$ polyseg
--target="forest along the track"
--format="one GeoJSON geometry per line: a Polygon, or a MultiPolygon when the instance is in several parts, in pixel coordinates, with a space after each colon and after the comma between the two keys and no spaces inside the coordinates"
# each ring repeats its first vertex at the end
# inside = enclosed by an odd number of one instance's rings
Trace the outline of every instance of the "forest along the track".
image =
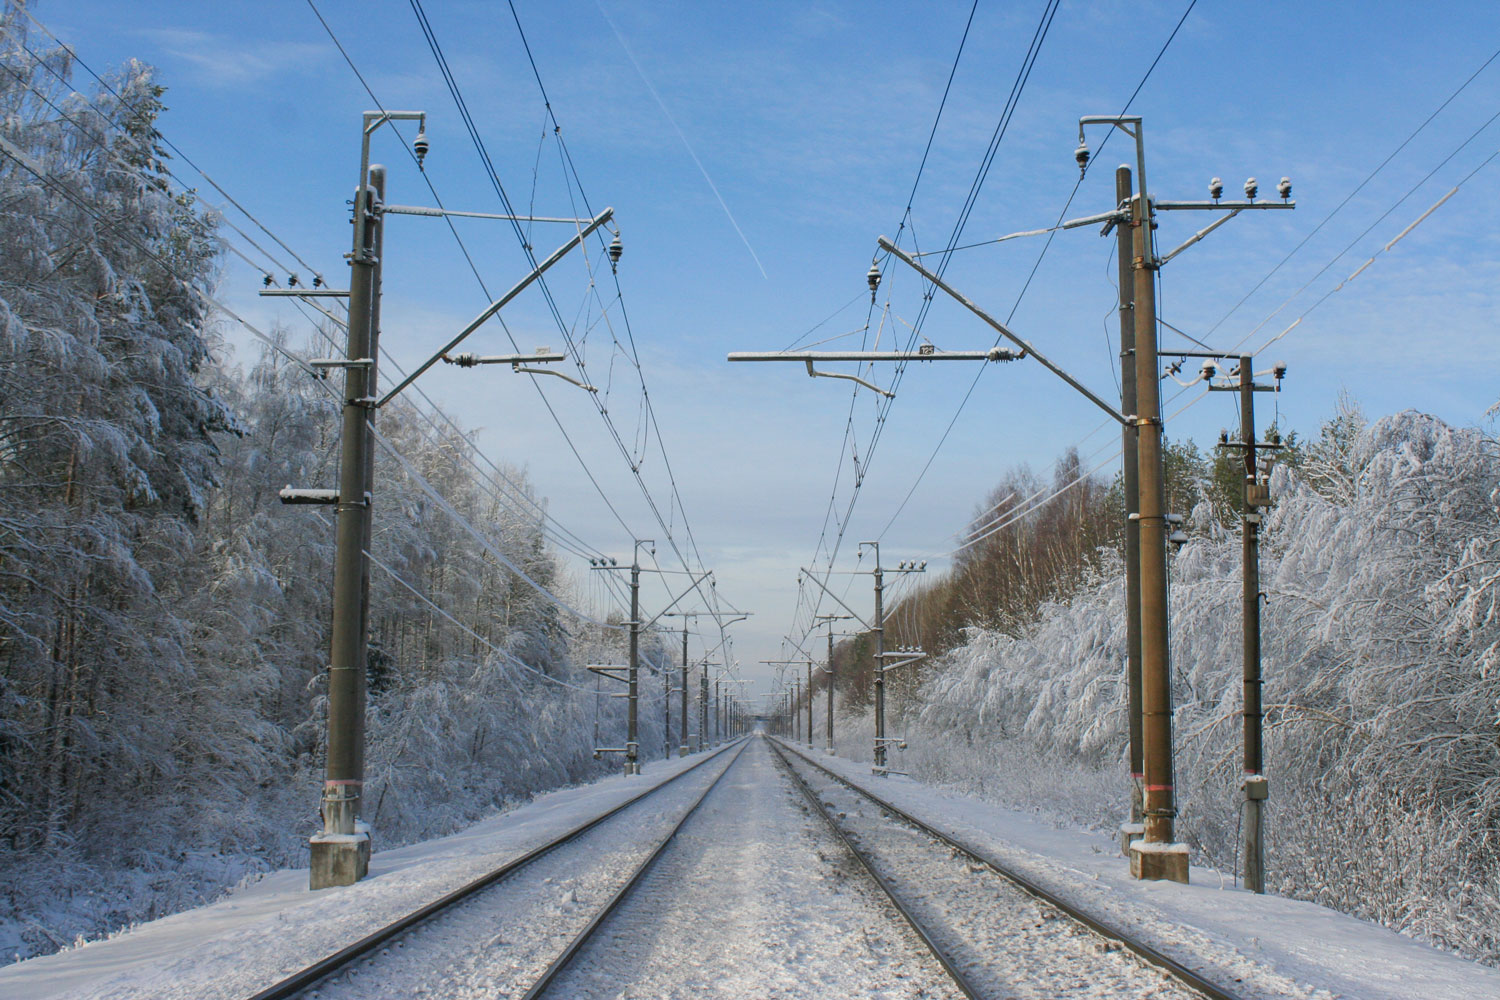
{"type": "Polygon", "coordinates": [[[809,814],[803,798],[776,764],[764,739],[753,739],[737,763],[594,938],[554,982],[547,996],[578,998],[818,998],[854,996],[886,1000],[898,998],[961,998],[962,994],[876,886],[818,818],[809,814]]]}
{"type": "Polygon", "coordinates": [[[946,957],[982,996],[1022,1000],[1050,1000],[1062,996],[1102,1000],[1137,1000],[1144,996],[1166,1000],[1202,1000],[1202,995],[1031,895],[991,869],[883,809],[789,753],[783,757],[815,793],[824,808],[888,884],[946,957]]]}

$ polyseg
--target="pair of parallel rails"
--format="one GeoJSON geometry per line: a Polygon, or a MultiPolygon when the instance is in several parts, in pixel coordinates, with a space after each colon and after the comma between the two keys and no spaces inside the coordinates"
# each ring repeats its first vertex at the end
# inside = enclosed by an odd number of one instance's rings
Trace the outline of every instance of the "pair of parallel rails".
{"type": "Polygon", "coordinates": [[[1211,1000],[1243,1000],[1240,996],[1229,991],[1151,945],[1088,912],[1009,867],[988,852],[926,822],[897,805],[842,776],[796,746],[778,739],[770,740],[815,813],[822,816],[882,890],[966,996],[977,998],[985,996],[960,970],[960,962],[918,918],[903,898],[901,888],[880,874],[870,853],[852,841],[820,800],[816,792],[787,761],[788,752],[824,776],[870,803],[894,822],[916,829],[940,847],[964,856],[1112,944],[1128,950],[1175,981],[1211,1000]]]}
{"type": "MultiPolygon", "coordinates": [[[[630,797],[606,811],[397,920],[253,995],[247,1000],[291,1000],[369,956],[394,939],[493,886],[547,854],[575,840],[653,794],[672,785],[735,748],[736,759],[748,741],[747,736],[728,743],[664,781],[630,797]]],[[[587,926],[551,964],[540,979],[523,995],[528,999],[540,995],[614,909],[676,835],[728,769],[728,765],[698,797],[647,858],[587,926]]]]}

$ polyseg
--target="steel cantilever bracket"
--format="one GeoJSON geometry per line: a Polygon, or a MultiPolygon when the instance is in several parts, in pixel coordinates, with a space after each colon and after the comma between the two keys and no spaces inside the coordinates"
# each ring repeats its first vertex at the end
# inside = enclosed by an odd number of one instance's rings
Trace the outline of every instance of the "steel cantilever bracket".
{"type": "Polygon", "coordinates": [[[810,377],[825,377],[849,380],[874,391],[888,398],[895,398],[895,393],[883,389],[856,375],[830,372],[822,372],[815,370],[812,359],[807,359],[806,364],[807,371],[810,377]]]}
{"type": "Polygon", "coordinates": [[[589,392],[598,393],[597,387],[582,381],[566,373],[550,369],[541,368],[525,367],[519,364],[512,364],[513,371],[519,373],[540,374],[556,376],[589,392]]]}

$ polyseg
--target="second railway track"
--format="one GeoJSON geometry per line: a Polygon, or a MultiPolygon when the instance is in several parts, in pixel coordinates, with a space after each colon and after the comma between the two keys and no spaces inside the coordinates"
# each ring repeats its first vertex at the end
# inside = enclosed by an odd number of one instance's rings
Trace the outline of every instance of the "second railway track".
{"type": "Polygon", "coordinates": [[[835,773],[797,749],[771,742],[828,823],[840,831],[886,886],[971,996],[990,998],[1179,998],[1242,999],[1165,955],[1041,889],[994,860],[835,773]]]}

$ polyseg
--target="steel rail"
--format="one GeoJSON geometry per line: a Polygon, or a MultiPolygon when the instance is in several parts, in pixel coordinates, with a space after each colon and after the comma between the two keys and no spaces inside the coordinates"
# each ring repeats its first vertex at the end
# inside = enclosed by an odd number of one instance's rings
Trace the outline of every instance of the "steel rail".
{"type": "Polygon", "coordinates": [[[1241,995],[1230,992],[1157,949],[1126,934],[1115,927],[1093,916],[989,856],[983,851],[958,839],[951,833],[942,831],[837,773],[790,745],[773,739],[773,745],[791,752],[838,783],[873,802],[881,809],[962,853],[1014,884],[1027,893],[1047,903],[1097,934],[1113,941],[1211,1000],[1245,1000],[1241,995]]]}
{"type": "Polygon", "coordinates": [[[750,741],[744,737],[735,755],[715,779],[702,792],[674,826],[629,878],[595,914],[587,924],[523,995],[521,1000],[534,1000],[545,992],[560,973],[565,969],[603,923],[614,911],[676,837],[684,826],[736,762],[750,741]]]}
{"type": "Polygon", "coordinates": [[[664,781],[633,796],[584,823],[450,892],[309,966],[250,996],[247,1000],[286,1000],[311,987],[408,930],[497,882],[555,849],[579,837],[632,805],[672,784],[728,751],[735,743],[729,743],[664,781]]]}
{"type": "Polygon", "coordinates": [[[878,872],[869,858],[856,846],[848,835],[825,810],[820,801],[805,780],[786,759],[779,740],[769,740],[770,744],[782,764],[808,802],[813,812],[821,816],[837,837],[884,893],[892,904],[964,994],[972,1000],[979,1000],[984,996],[958,969],[906,905],[888,881],[878,872]]]}

